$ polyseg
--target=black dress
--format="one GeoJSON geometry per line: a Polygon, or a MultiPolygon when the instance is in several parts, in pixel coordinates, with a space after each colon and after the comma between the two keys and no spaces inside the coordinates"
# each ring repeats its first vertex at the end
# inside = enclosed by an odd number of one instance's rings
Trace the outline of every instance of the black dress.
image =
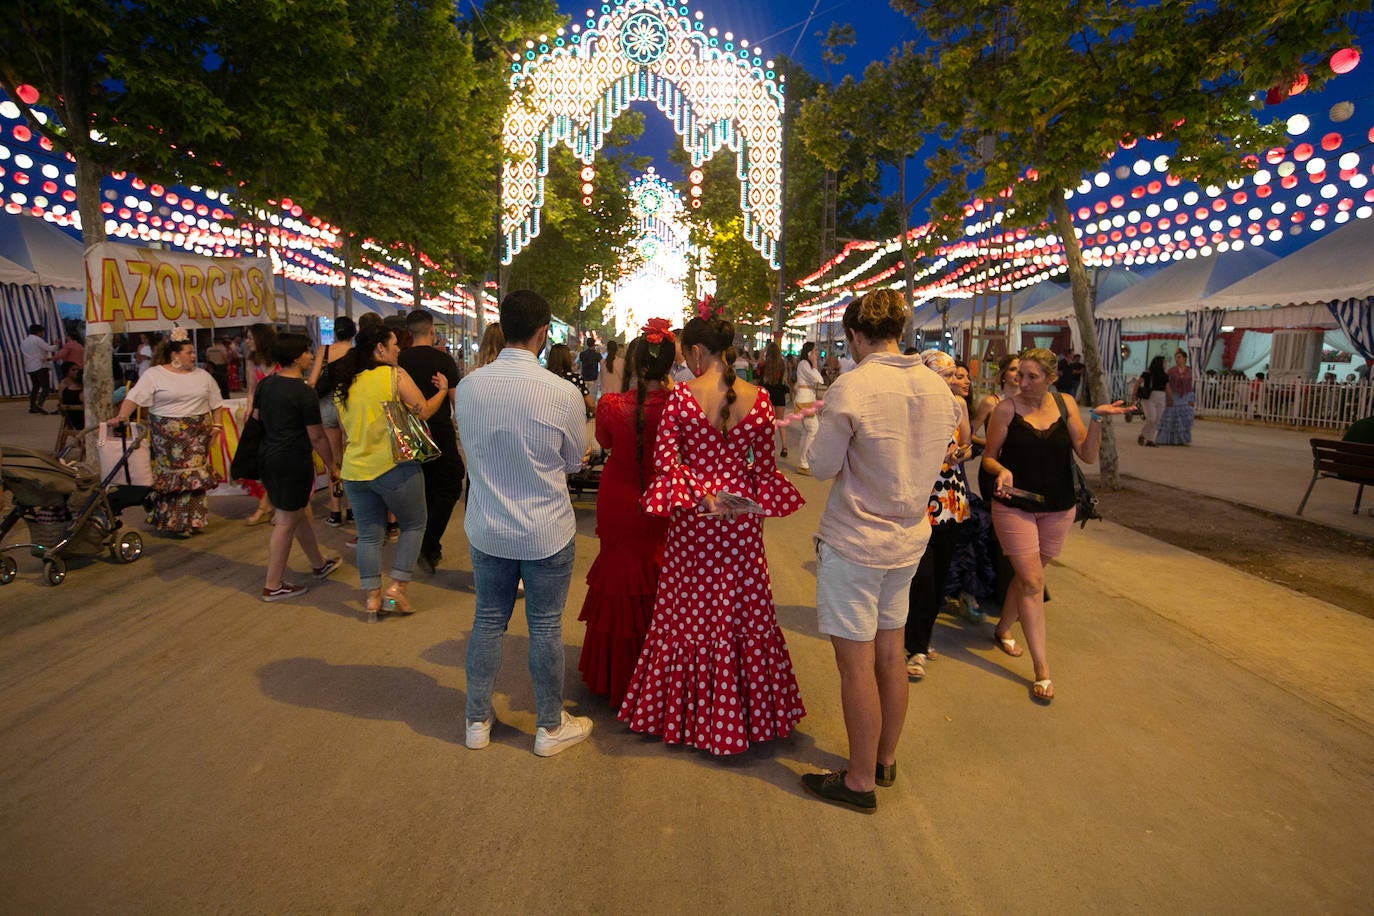
{"type": "Polygon", "coordinates": [[[284,511],[294,511],[305,508],[313,492],[315,477],[312,448],[306,427],[321,424],[319,401],[313,389],[300,379],[271,375],[259,382],[256,391],[258,413],[264,427],[264,437],[259,450],[260,479],[273,506],[284,511]]]}

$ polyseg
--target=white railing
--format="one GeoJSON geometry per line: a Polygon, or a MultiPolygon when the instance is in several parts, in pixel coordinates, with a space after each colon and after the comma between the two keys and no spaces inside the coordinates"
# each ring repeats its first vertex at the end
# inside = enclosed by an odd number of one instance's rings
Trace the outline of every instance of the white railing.
{"type": "Polygon", "coordinates": [[[1196,413],[1200,416],[1222,417],[1303,427],[1342,430],[1355,420],[1374,414],[1374,384],[1368,381],[1356,383],[1315,382],[1308,380],[1262,381],[1240,377],[1204,377],[1196,382],[1196,413]]]}

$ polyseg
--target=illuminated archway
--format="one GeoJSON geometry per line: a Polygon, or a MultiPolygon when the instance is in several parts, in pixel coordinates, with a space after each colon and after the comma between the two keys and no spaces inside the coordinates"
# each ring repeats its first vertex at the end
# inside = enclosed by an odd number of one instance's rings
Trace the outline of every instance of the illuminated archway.
{"type": "Polygon", "coordinates": [[[764,61],[747,42],[708,28],[684,4],[654,0],[623,0],[602,5],[597,19],[589,9],[587,23],[529,43],[525,53],[514,57],[510,82],[512,93],[503,126],[502,214],[503,262],[508,264],[538,233],[550,144],[563,142],[585,163],[591,164],[614,120],[634,101],[652,101],[671,121],[694,166],[699,166],[725,145],[736,153],[745,238],[775,267],[781,226],[783,90],[772,61],[764,61]]]}

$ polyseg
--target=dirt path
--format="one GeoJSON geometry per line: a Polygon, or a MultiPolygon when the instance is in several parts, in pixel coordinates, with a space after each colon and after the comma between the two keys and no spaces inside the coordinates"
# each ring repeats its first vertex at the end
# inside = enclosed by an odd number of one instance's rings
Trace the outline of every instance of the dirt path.
{"type": "Polygon", "coordinates": [[[1362,615],[1374,619],[1374,541],[1300,519],[1259,510],[1128,476],[1120,491],[1099,491],[1101,515],[1136,531],[1362,615]]]}

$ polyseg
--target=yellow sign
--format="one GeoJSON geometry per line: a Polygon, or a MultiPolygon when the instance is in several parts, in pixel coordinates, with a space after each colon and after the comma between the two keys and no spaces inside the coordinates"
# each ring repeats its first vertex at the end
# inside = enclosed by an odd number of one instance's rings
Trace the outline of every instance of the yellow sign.
{"type": "Polygon", "coordinates": [[[86,322],[109,322],[118,333],[166,330],[178,324],[207,327],[277,321],[277,304],[273,293],[271,263],[267,258],[213,258],[107,242],[88,248],[85,259],[87,281],[86,322]]]}

